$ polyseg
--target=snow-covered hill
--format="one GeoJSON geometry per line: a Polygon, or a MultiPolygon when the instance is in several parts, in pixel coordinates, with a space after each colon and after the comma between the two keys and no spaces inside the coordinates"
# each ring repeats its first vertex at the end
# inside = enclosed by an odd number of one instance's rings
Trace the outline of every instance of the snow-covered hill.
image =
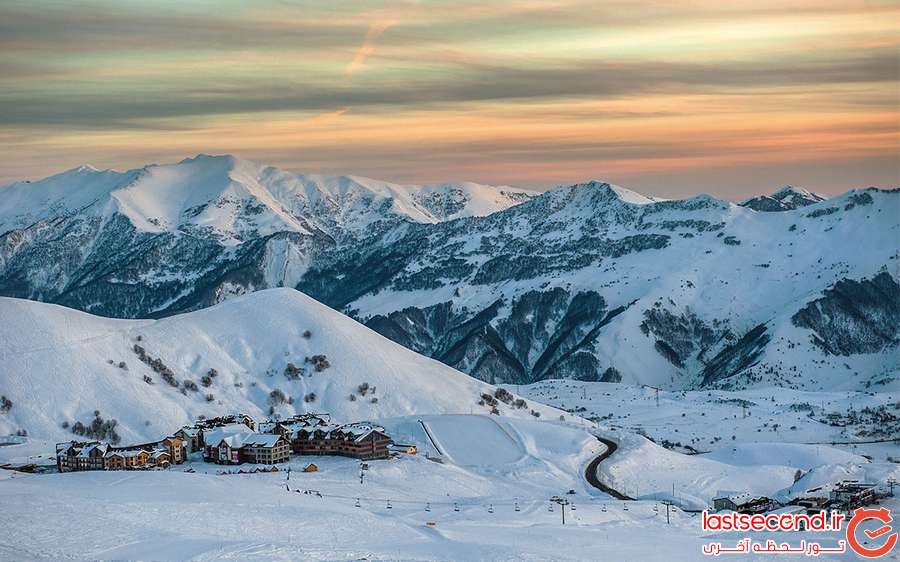
{"type": "MultiPolygon", "coordinates": [[[[494,393],[494,388],[431,359],[416,354],[380,336],[355,321],[291,289],[271,289],[232,299],[215,307],[160,320],[109,320],[58,306],[0,297],[0,393],[13,403],[0,417],[0,435],[23,429],[36,438],[61,439],[72,434],[62,423],[91,423],[96,409],[104,420],[117,419],[116,432],[126,441],[159,437],[196,418],[239,411],[262,417],[308,411],[329,412],[336,421],[352,421],[418,414],[453,413],[489,413],[491,407],[479,404],[483,392],[494,393]]],[[[559,411],[534,403],[518,409],[499,400],[499,413],[530,418],[533,410],[553,418],[559,411]]]]}

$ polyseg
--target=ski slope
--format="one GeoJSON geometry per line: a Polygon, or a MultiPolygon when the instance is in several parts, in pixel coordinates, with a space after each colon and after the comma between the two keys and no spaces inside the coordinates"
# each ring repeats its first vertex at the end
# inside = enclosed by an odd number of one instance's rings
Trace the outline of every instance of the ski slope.
{"type": "Polygon", "coordinates": [[[499,466],[518,462],[526,457],[525,446],[518,440],[496,419],[486,416],[472,416],[458,415],[454,416],[428,417],[423,422],[435,440],[439,449],[448,460],[459,465],[476,465],[499,466]]]}

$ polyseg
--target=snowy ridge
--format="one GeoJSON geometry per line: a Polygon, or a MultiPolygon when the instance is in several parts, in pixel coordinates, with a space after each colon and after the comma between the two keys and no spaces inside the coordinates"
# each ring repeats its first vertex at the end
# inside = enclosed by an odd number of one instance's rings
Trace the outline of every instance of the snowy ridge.
{"type": "Polygon", "coordinates": [[[333,236],[354,235],[389,217],[418,222],[432,223],[464,217],[486,215],[522,202],[537,194],[527,190],[509,187],[495,187],[466,182],[417,186],[396,184],[355,176],[331,176],[295,174],[228,155],[218,156],[199,155],[174,164],[150,165],[123,173],[83,166],[34,182],[19,182],[0,188],[0,231],[23,228],[41,220],[81,213],[100,215],[116,212],[123,214],[142,232],[173,232],[187,228],[204,229],[232,242],[282,231],[308,233],[312,229],[319,229],[333,236]]]}
{"type": "MultiPolygon", "coordinates": [[[[258,418],[269,417],[269,408],[282,417],[305,411],[328,412],[335,421],[348,422],[416,414],[489,412],[490,408],[478,404],[482,392],[493,393],[494,388],[433,360],[418,355],[292,289],[274,289],[234,298],[218,306],[157,321],[107,319],[53,305],[0,297],[0,360],[5,365],[0,374],[0,392],[13,402],[11,410],[0,418],[0,435],[24,429],[33,437],[59,440],[72,435],[61,423],[90,422],[96,409],[105,419],[118,419],[118,431],[125,441],[146,440],[168,434],[195,418],[242,411],[258,418]],[[172,371],[177,387],[172,387],[159,372],[137,357],[135,344],[172,371]],[[305,359],[324,354],[330,366],[319,371],[305,359]],[[202,381],[210,368],[218,372],[207,387],[202,381]],[[288,363],[305,371],[288,377],[288,363]],[[358,390],[366,382],[366,393],[358,390]]],[[[503,415],[530,416],[531,409],[552,417],[559,411],[537,404],[519,410],[501,402],[497,407],[503,415]]]]}

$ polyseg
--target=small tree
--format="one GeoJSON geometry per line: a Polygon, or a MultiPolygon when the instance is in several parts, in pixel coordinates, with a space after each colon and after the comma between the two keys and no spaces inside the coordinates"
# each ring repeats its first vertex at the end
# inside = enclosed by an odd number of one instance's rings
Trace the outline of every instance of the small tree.
{"type": "Polygon", "coordinates": [[[512,394],[503,388],[497,388],[494,393],[494,397],[503,402],[509,404],[513,399],[512,394]]]}
{"type": "Polygon", "coordinates": [[[325,370],[331,366],[325,354],[312,355],[314,356],[306,358],[307,362],[312,364],[315,372],[321,372],[325,370]]]}
{"type": "Polygon", "coordinates": [[[6,413],[10,411],[13,405],[12,401],[4,395],[0,397],[0,413],[6,413]]]}
{"type": "Polygon", "coordinates": [[[302,368],[298,367],[291,362],[289,362],[286,366],[284,370],[284,375],[290,380],[296,380],[305,374],[304,370],[302,368]]]}

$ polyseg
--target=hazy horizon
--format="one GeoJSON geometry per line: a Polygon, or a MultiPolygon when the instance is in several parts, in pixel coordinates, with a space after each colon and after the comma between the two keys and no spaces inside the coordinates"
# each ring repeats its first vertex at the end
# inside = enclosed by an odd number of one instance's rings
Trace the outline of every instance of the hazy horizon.
{"type": "MultiPolygon", "coordinates": [[[[263,166],[273,165],[268,162],[245,158],[237,154],[220,154],[196,153],[170,161],[149,162],[136,166],[97,166],[90,162],[84,162],[72,167],[53,171],[45,176],[19,179],[0,183],[0,188],[21,181],[33,182],[74,170],[81,166],[89,166],[100,171],[110,170],[123,172],[151,165],[170,165],[201,156],[224,157],[228,156],[243,160],[248,160],[263,166]]],[[[735,202],[740,202],[755,196],[771,195],[785,187],[801,188],[822,195],[831,197],[845,193],[853,189],[861,189],[871,187],[882,189],[893,189],[897,186],[862,185],[851,186],[835,193],[826,193],[804,185],[792,184],[779,184],[768,186],[761,186],[758,191],[741,197],[722,196],[704,191],[673,196],[673,198],[682,198],[706,194],[735,202]]],[[[578,180],[550,185],[534,186],[507,184],[494,184],[493,187],[511,187],[527,189],[538,193],[579,183],[584,183],[592,181],[604,182],[645,195],[651,195],[665,200],[665,195],[646,192],[602,177],[595,176],[582,178],[578,180]]],[[[282,170],[298,174],[309,175],[344,176],[360,177],[401,185],[421,185],[465,182],[480,183],[466,178],[450,178],[418,183],[394,181],[388,178],[365,176],[361,174],[325,174],[315,171],[293,169],[276,166],[282,170]]]]}

